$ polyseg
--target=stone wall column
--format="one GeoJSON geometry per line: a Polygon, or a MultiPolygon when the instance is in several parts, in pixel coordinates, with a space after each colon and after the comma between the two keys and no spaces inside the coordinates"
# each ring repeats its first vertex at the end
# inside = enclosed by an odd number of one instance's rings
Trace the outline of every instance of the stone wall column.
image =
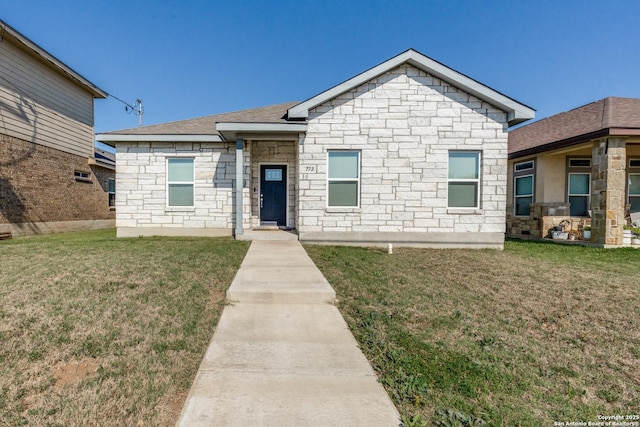
{"type": "Polygon", "coordinates": [[[604,245],[621,245],[623,237],[626,185],[625,179],[626,153],[625,141],[620,138],[607,138],[594,142],[592,150],[592,181],[591,198],[592,220],[592,242],[604,245]]]}

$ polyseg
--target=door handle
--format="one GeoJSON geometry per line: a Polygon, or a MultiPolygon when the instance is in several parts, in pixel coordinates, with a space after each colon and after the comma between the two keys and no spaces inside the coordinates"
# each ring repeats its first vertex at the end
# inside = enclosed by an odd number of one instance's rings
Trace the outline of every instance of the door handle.
{"type": "Polygon", "coordinates": [[[260,197],[260,208],[263,208],[264,195],[261,192],[260,197]]]}

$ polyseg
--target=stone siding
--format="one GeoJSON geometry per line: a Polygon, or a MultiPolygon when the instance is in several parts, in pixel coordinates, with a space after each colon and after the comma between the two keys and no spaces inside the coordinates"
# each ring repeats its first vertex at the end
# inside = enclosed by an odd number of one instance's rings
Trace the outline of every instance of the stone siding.
{"type": "Polygon", "coordinates": [[[324,232],[440,232],[505,233],[507,161],[506,113],[452,86],[409,65],[402,65],[310,111],[307,132],[299,148],[299,185],[298,230],[305,233],[324,232]],[[447,209],[448,154],[450,150],[472,150],[481,152],[481,200],[479,209],[447,209]],[[360,208],[327,208],[327,150],[359,150],[361,154],[360,208]]]}
{"type": "MultiPolygon", "coordinates": [[[[215,143],[134,142],[130,143],[118,143],[116,153],[117,173],[117,194],[116,198],[117,214],[116,226],[120,229],[139,229],[143,235],[144,229],[169,229],[182,228],[186,230],[223,229],[230,231],[234,228],[235,216],[235,144],[225,143],[215,143]],[[168,207],[166,200],[166,158],[189,157],[194,158],[195,179],[194,198],[194,207],[168,207]]],[[[244,227],[250,226],[250,209],[249,178],[250,152],[244,150],[244,192],[243,203],[244,227]]],[[[188,230],[175,234],[191,234],[188,230]]]]}
{"type": "Polygon", "coordinates": [[[593,222],[592,233],[592,241],[606,246],[611,245],[621,245],[623,241],[623,230],[625,223],[626,189],[626,145],[624,140],[620,138],[606,138],[608,139],[594,142],[592,156],[592,190],[591,205],[593,222]]]}
{"type": "Polygon", "coordinates": [[[105,168],[88,164],[88,158],[68,153],[13,137],[0,133],[0,231],[9,230],[21,234],[35,234],[56,230],[49,223],[66,223],[68,229],[73,229],[73,222],[83,223],[78,229],[85,229],[89,221],[113,220],[115,213],[108,205],[108,178],[115,178],[115,171],[105,168]],[[74,171],[90,173],[90,180],[84,181],[77,180],[74,176],[74,171]]]}
{"type": "Polygon", "coordinates": [[[297,144],[293,141],[288,142],[280,141],[250,141],[251,163],[251,223],[254,228],[260,225],[260,207],[259,203],[260,197],[260,164],[272,164],[287,165],[287,191],[288,207],[287,226],[295,228],[296,224],[296,193],[297,173],[296,162],[297,144]]]}

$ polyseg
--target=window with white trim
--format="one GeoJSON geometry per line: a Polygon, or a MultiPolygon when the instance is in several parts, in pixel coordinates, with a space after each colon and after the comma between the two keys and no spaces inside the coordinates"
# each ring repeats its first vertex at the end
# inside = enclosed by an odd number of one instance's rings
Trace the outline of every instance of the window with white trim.
{"type": "Polygon", "coordinates": [[[590,173],[569,173],[568,184],[568,200],[570,204],[570,216],[588,216],[590,195],[590,189],[591,177],[590,173]]]}
{"type": "Polygon", "coordinates": [[[590,205],[591,173],[591,158],[568,158],[568,165],[567,190],[567,200],[570,204],[570,215],[573,216],[585,217],[589,215],[590,205]]]}
{"type": "Polygon", "coordinates": [[[534,200],[534,193],[535,175],[534,171],[535,163],[533,159],[529,161],[514,164],[514,214],[517,216],[530,216],[530,205],[534,200]]]}
{"type": "Polygon", "coordinates": [[[167,206],[183,206],[190,207],[194,206],[194,158],[167,158],[167,206]]]}
{"type": "Polygon", "coordinates": [[[109,177],[108,182],[108,206],[111,207],[115,207],[115,196],[116,190],[115,183],[115,179],[109,177]]]}
{"type": "Polygon", "coordinates": [[[359,207],[360,179],[360,151],[328,151],[328,172],[327,176],[328,198],[328,207],[359,207]]]}
{"type": "Polygon", "coordinates": [[[628,185],[628,203],[630,206],[630,213],[640,212],[640,159],[630,159],[629,162],[628,185]]]}
{"type": "Polygon", "coordinates": [[[479,208],[480,192],[480,152],[462,151],[450,151],[448,162],[448,197],[447,206],[451,208],[479,208]]]}

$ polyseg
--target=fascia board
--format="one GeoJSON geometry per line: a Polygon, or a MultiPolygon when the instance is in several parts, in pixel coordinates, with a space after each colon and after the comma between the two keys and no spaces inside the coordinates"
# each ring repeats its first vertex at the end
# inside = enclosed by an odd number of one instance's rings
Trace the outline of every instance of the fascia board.
{"type": "Polygon", "coordinates": [[[235,132],[305,132],[307,129],[307,123],[250,123],[218,122],[216,125],[216,130],[223,132],[228,132],[232,131],[235,132]]]}
{"type": "Polygon", "coordinates": [[[96,134],[96,141],[107,143],[110,142],[222,142],[223,140],[220,135],[173,135],[169,134],[153,135],[120,134],[119,134],[96,134]]]}

